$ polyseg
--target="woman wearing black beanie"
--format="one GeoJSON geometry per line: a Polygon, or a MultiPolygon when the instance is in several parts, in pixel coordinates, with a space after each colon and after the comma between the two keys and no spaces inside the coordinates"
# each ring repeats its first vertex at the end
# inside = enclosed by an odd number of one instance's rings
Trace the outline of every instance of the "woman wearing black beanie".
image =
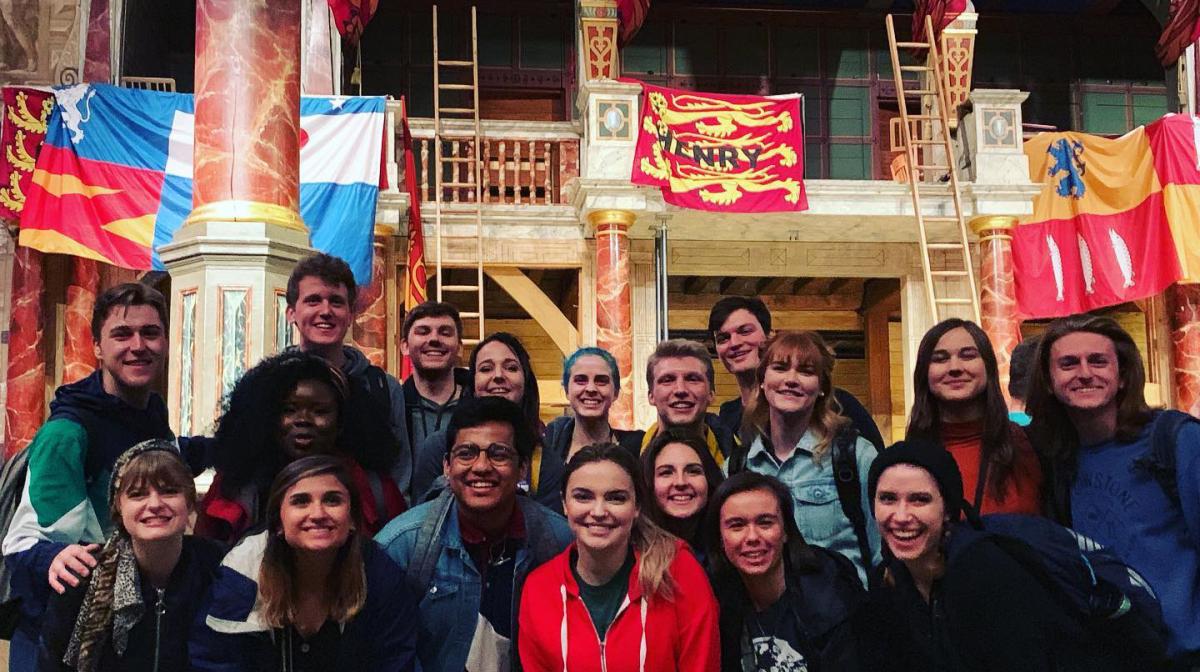
{"type": "Polygon", "coordinates": [[[962,479],[954,458],[936,443],[917,440],[897,443],[879,455],[868,473],[868,491],[885,549],[882,577],[872,595],[885,635],[887,649],[894,655],[895,670],[1021,672],[1079,670],[1102,671],[1126,669],[1101,648],[1074,613],[1069,611],[1012,551],[962,521],[964,508],[962,479]]]}

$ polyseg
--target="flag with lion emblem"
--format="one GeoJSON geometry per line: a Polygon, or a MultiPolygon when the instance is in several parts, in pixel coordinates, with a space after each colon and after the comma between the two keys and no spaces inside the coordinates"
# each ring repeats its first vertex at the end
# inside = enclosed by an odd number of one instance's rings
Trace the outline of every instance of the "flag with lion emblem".
{"type": "Polygon", "coordinates": [[[800,96],[770,97],[702,93],[665,88],[644,84],[641,125],[631,178],[634,184],[660,187],[667,203],[686,208],[722,212],[804,211],[808,206],[803,184],[804,150],[800,96]]]}

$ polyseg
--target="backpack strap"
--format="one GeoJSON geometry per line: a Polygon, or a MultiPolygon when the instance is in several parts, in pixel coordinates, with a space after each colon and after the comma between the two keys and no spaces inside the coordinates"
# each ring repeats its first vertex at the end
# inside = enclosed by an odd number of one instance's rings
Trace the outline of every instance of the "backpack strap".
{"type": "Polygon", "coordinates": [[[364,470],[366,477],[374,502],[378,521],[381,528],[388,522],[388,515],[382,478],[380,474],[372,470],[364,470]]]}
{"type": "Polygon", "coordinates": [[[837,492],[843,513],[851,523],[854,530],[863,564],[868,570],[869,576],[872,565],[872,555],[868,538],[866,516],[863,511],[861,485],[856,456],[856,442],[859,434],[851,427],[846,427],[835,435],[833,449],[833,467],[837,492]]]}
{"type": "Polygon", "coordinates": [[[386,409],[390,419],[391,407],[391,401],[386,372],[381,367],[370,365],[366,368],[365,375],[367,390],[370,396],[380,408],[381,410],[386,409]]]}
{"type": "Polygon", "coordinates": [[[1159,484],[1169,500],[1177,507],[1181,502],[1177,481],[1176,446],[1178,434],[1184,423],[1197,420],[1188,414],[1177,410],[1163,410],[1157,414],[1152,424],[1150,446],[1146,453],[1135,461],[1136,466],[1150,473],[1159,484]]]}
{"type": "Polygon", "coordinates": [[[422,596],[427,592],[444,544],[442,538],[445,524],[454,501],[453,494],[449,489],[445,489],[433,502],[418,531],[405,578],[406,582],[416,595],[422,596]]]}

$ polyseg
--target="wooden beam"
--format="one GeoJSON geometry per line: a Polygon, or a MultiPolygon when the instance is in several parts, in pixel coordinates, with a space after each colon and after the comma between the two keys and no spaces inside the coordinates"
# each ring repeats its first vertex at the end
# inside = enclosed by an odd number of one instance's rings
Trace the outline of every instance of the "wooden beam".
{"type": "Polygon", "coordinates": [[[838,278],[833,280],[832,280],[829,286],[828,293],[833,294],[839,293],[853,282],[856,280],[853,278],[838,278]]]}
{"type": "Polygon", "coordinates": [[[725,295],[729,293],[729,291],[738,278],[731,276],[722,278],[719,285],[719,294],[725,295]]]}
{"type": "Polygon", "coordinates": [[[690,276],[685,278],[683,284],[683,292],[686,294],[699,294],[704,288],[709,278],[702,276],[690,276]]]}
{"type": "Polygon", "coordinates": [[[891,403],[891,377],[888,311],[879,309],[864,312],[864,330],[868,380],[868,397],[865,403],[887,441],[892,436],[891,427],[892,408],[891,403]]]}
{"type": "Polygon", "coordinates": [[[810,283],[812,282],[813,278],[796,278],[792,284],[791,293],[792,295],[799,294],[802,289],[810,283]]]}
{"type": "Polygon", "coordinates": [[[760,296],[766,294],[776,294],[782,291],[792,280],[792,278],[786,277],[767,277],[761,279],[756,283],[755,290],[755,294],[760,296]]]}
{"type": "Polygon", "coordinates": [[[900,286],[898,281],[889,279],[870,279],[863,285],[862,310],[866,312],[878,310],[888,313],[900,310],[900,286]]]}
{"type": "Polygon", "coordinates": [[[568,355],[578,348],[580,338],[578,330],[551,299],[519,269],[510,267],[485,267],[485,272],[529,314],[546,332],[564,355],[568,355]]]}
{"type": "MultiPolygon", "coordinates": [[[[795,296],[783,293],[778,294],[765,294],[760,297],[771,311],[838,310],[859,311],[859,297],[845,294],[833,295],[804,294],[795,296]]],[[[677,309],[708,311],[722,296],[715,293],[692,294],[692,295],[675,293],[670,296],[670,308],[673,313],[677,309]]]]}

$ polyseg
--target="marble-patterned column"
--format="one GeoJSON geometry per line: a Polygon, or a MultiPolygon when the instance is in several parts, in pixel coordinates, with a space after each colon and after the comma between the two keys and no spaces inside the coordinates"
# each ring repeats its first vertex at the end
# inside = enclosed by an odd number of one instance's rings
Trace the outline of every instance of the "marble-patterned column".
{"type": "Polygon", "coordinates": [[[617,429],[633,429],[632,368],[632,347],[633,349],[629,228],[636,218],[633,212],[621,210],[600,210],[589,213],[588,218],[595,232],[596,244],[596,317],[597,345],[611,352],[618,364],[623,392],[610,410],[610,424],[617,429]]]}
{"type": "Polygon", "coordinates": [[[1175,387],[1174,399],[1176,407],[1200,418],[1200,284],[1180,283],[1168,288],[1167,293],[1169,310],[1171,315],[1172,365],[1175,387]]]}
{"type": "Polygon", "coordinates": [[[1011,216],[984,216],[973,219],[970,223],[972,229],[980,239],[980,262],[981,326],[990,339],[997,356],[1001,387],[1007,400],[1011,353],[1021,339],[1020,324],[1017,308],[1013,267],[1011,230],[1016,224],[1016,218],[1011,216]]]}
{"type": "Polygon", "coordinates": [[[93,83],[108,83],[113,81],[112,62],[111,17],[109,0],[91,0],[87,4],[89,15],[86,21],[87,33],[84,58],[83,81],[93,83]]]}
{"type": "Polygon", "coordinates": [[[298,212],[299,194],[299,123],[301,6],[297,0],[197,0],[195,77],[196,81],[193,210],[185,225],[203,221],[255,221],[305,231],[298,212]]]}
{"type": "Polygon", "coordinates": [[[95,370],[97,363],[91,333],[91,320],[100,282],[99,263],[93,260],[80,257],[71,257],[70,279],[66,289],[66,305],[64,330],[62,383],[66,384],[77,381],[89,375],[95,370]]]}
{"type": "Polygon", "coordinates": [[[387,368],[387,287],[388,249],[390,245],[390,229],[377,227],[374,235],[372,267],[372,279],[369,285],[359,287],[356,304],[356,316],[352,333],[354,343],[367,357],[372,364],[387,368]]]}
{"type": "Polygon", "coordinates": [[[44,295],[43,254],[28,247],[16,247],[14,258],[11,292],[12,298],[8,353],[5,441],[5,457],[11,456],[29,444],[45,418],[46,401],[44,319],[42,307],[44,295]]]}

